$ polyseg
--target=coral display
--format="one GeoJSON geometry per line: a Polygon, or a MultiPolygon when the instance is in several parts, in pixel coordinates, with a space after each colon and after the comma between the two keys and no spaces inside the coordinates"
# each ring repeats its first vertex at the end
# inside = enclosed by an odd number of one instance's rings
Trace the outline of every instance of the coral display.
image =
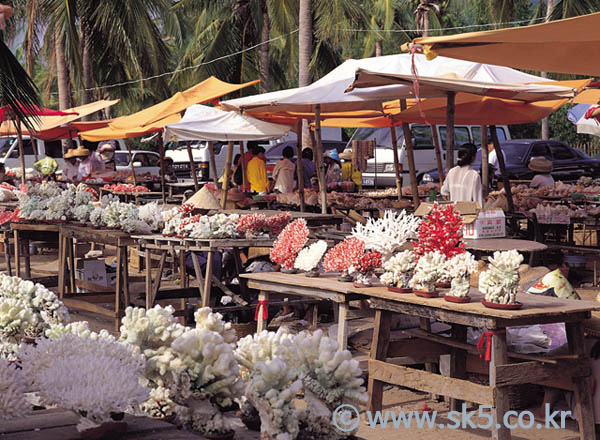
{"type": "Polygon", "coordinates": [[[323,256],[327,250],[327,241],[320,240],[302,249],[298,254],[294,263],[294,268],[301,270],[307,271],[311,271],[317,268],[323,256]]]}
{"type": "Polygon", "coordinates": [[[287,269],[293,269],[296,257],[307,241],[309,232],[305,219],[297,219],[285,227],[274,243],[270,253],[270,258],[274,263],[278,264],[287,269]]]}
{"type": "Polygon", "coordinates": [[[518,269],[523,260],[523,256],[515,250],[509,251],[495,252],[493,257],[489,258],[489,265],[488,269],[480,274],[479,281],[479,289],[485,296],[485,301],[501,304],[515,304],[519,285],[519,274],[518,269]]]}
{"type": "Polygon", "coordinates": [[[456,297],[463,298],[467,296],[470,288],[469,278],[471,274],[477,271],[478,266],[477,262],[472,254],[468,252],[464,252],[464,253],[456,255],[446,261],[444,269],[447,278],[451,280],[451,288],[448,294],[456,297]]]}
{"type": "Polygon", "coordinates": [[[18,369],[16,365],[10,364],[7,360],[0,358],[0,420],[9,420],[24,417],[31,411],[31,407],[26,400],[25,395],[27,390],[26,385],[22,372],[18,369]]]}
{"type": "Polygon", "coordinates": [[[323,260],[323,266],[327,272],[338,271],[346,271],[357,263],[359,258],[364,254],[364,242],[358,238],[350,237],[339,243],[328,251],[323,260]]]}
{"type": "Polygon", "coordinates": [[[255,213],[251,214],[247,214],[240,217],[237,227],[237,231],[239,235],[244,236],[248,238],[261,234],[265,226],[266,218],[264,214],[255,213]]]}
{"type": "Polygon", "coordinates": [[[265,222],[265,226],[269,232],[272,236],[280,234],[287,225],[288,225],[291,220],[291,214],[288,210],[277,214],[273,216],[267,218],[265,222]]]}
{"type": "Polygon", "coordinates": [[[463,223],[459,214],[452,205],[443,207],[435,203],[430,213],[424,217],[418,228],[418,241],[413,248],[418,261],[422,256],[431,252],[438,251],[447,258],[451,258],[455,255],[465,252],[463,239],[463,223]]]}
{"type": "Polygon", "coordinates": [[[443,274],[446,260],[446,256],[437,250],[423,255],[418,261],[415,267],[414,273],[409,283],[409,286],[416,290],[427,291],[431,292],[435,290],[435,284],[443,274]]]}
{"type": "Polygon", "coordinates": [[[358,259],[356,263],[349,272],[357,272],[357,281],[362,284],[370,285],[370,278],[373,274],[376,269],[380,268],[382,263],[382,259],[381,254],[377,251],[373,251],[362,254],[358,259]]]}
{"type": "Polygon", "coordinates": [[[385,262],[383,265],[385,272],[381,275],[380,280],[384,285],[393,286],[400,288],[409,288],[408,284],[416,264],[416,258],[413,251],[409,250],[405,250],[395,255],[385,262]]]}

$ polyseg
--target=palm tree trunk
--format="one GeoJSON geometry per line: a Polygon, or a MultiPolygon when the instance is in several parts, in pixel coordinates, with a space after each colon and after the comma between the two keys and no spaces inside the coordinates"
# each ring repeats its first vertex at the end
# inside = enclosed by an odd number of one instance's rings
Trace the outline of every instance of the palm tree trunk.
{"type": "Polygon", "coordinates": [[[64,43],[57,34],[55,41],[57,74],[57,80],[59,100],[59,109],[62,110],[67,109],[71,107],[71,91],[69,70],[65,58],[64,47],[64,43]]]}
{"type": "MultiPolygon", "coordinates": [[[[549,125],[549,121],[548,117],[542,118],[541,127],[541,139],[550,139],[549,125]]],[[[547,0],[547,7],[545,19],[545,23],[550,21],[551,14],[556,4],[556,0],[547,0]]],[[[548,72],[541,72],[541,77],[548,78],[548,72]]]]}
{"type": "Polygon", "coordinates": [[[260,92],[265,93],[269,91],[269,79],[270,81],[269,72],[269,45],[268,41],[270,36],[270,20],[267,7],[266,0],[262,0],[263,20],[261,35],[260,60],[260,76],[261,74],[260,92]]]}
{"type": "MultiPolygon", "coordinates": [[[[89,38],[91,33],[89,21],[86,19],[82,19],[81,28],[81,44],[82,56],[83,78],[83,85],[84,89],[81,98],[81,103],[86,104],[92,102],[93,100],[91,88],[93,87],[93,79],[91,55],[89,38]]],[[[90,116],[86,116],[81,119],[84,120],[90,120],[90,116]]]]}
{"type": "Polygon", "coordinates": [[[383,55],[382,41],[380,40],[376,40],[375,43],[375,56],[378,57],[383,55]]]}
{"type": "MultiPolygon", "coordinates": [[[[312,76],[309,67],[312,54],[313,28],[312,17],[312,0],[300,0],[299,9],[299,50],[298,73],[298,83],[299,87],[308,86],[312,81],[312,76]]],[[[305,145],[312,145],[308,121],[304,120],[302,128],[302,140],[305,145]]]]}

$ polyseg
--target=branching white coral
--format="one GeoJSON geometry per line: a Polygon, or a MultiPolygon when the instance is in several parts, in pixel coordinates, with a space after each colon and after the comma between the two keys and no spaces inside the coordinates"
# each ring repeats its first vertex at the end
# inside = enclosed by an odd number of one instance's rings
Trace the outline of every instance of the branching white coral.
{"type": "Polygon", "coordinates": [[[384,262],[387,260],[405,244],[410,238],[414,237],[420,223],[420,219],[410,214],[403,210],[399,212],[388,210],[381,219],[369,218],[365,225],[358,223],[353,230],[351,236],[362,240],[365,244],[365,249],[368,249],[380,252],[384,262]]]}
{"type": "Polygon", "coordinates": [[[493,257],[489,258],[489,268],[479,276],[479,289],[485,296],[486,301],[502,304],[511,304],[515,303],[519,284],[519,274],[518,269],[523,260],[523,256],[515,250],[509,251],[495,252],[493,257]]]}
{"type": "Polygon", "coordinates": [[[257,363],[269,361],[277,356],[277,352],[283,341],[294,337],[280,327],[276,332],[270,332],[266,330],[245,337],[239,340],[235,352],[236,357],[243,377],[246,381],[254,370],[257,363]]]}
{"type": "Polygon", "coordinates": [[[323,256],[327,250],[327,242],[323,240],[320,240],[303,249],[299,252],[294,263],[294,268],[306,271],[310,271],[317,268],[323,256]]]}
{"type": "Polygon", "coordinates": [[[24,375],[31,383],[32,388],[38,391],[44,405],[55,405],[72,410],[84,418],[80,427],[103,423],[110,420],[110,413],[125,411],[144,402],[149,396],[148,390],[140,384],[140,377],[144,370],[144,361],[142,357],[134,354],[131,347],[104,339],[95,340],[81,338],[73,334],[65,334],[56,339],[41,339],[35,347],[31,345],[23,346],[19,352],[24,375]]]}
{"type": "Polygon", "coordinates": [[[237,340],[236,332],[231,323],[223,320],[223,316],[219,313],[213,313],[209,307],[204,307],[199,309],[194,313],[194,317],[196,325],[196,328],[201,329],[201,328],[211,330],[221,335],[226,343],[234,345],[237,340]]]}
{"type": "Polygon", "coordinates": [[[0,358],[0,420],[7,420],[24,417],[31,411],[31,407],[26,400],[25,396],[26,390],[26,384],[21,373],[15,365],[11,365],[7,360],[0,358]]]}
{"type": "Polygon", "coordinates": [[[432,291],[435,289],[435,284],[443,274],[446,260],[445,256],[437,250],[424,255],[420,258],[415,268],[413,276],[408,285],[414,289],[432,291]]]}
{"type": "Polygon", "coordinates": [[[99,332],[90,331],[88,321],[75,321],[77,322],[72,322],[66,325],[58,324],[53,325],[45,331],[45,337],[52,339],[57,339],[64,334],[73,334],[78,336],[81,338],[88,338],[93,340],[104,339],[114,341],[116,340],[114,336],[110,334],[107,330],[103,329],[99,332]]]}
{"type": "Polygon", "coordinates": [[[147,223],[152,231],[159,231],[163,229],[164,225],[164,221],[162,213],[163,209],[161,206],[154,202],[148,203],[139,207],[139,219],[147,223]]]}
{"type": "Polygon", "coordinates": [[[451,289],[447,294],[458,297],[467,297],[470,287],[469,278],[471,274],[477,271],[478,265],[474,256],[468,252],[463,252],[465,253],[458,254],[446,261],[444,271],[447,278],[451,280],[451,289]]]}
{"type": "Polygon", "coordinates": [[[408,282],[416,265],[416,259],[413,251],[409,250],[406,250],[396,254],[384,262],[383,266],[386,272],[379,278],[384,285],[406,288],[408,287],[408,282]]]}

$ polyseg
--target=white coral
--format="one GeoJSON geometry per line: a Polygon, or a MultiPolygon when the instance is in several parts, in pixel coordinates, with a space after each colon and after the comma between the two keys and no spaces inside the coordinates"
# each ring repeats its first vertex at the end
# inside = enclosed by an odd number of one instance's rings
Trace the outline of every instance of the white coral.
{"type": "Polygon", "coordinates": [[[424,255],[419,260],[415,268],[413,276],[409,283],[410,287],[421,290],[434,290],[434,285],[444,273],[444,268],[446,260],[445,256],[437,250],[424,255]]]}
{"type": "Polygon", "coordinates": [[[213,313],[209,307],[204,307],[197,310],[194,314],[195,324],[198,329],[204,328],[218,333],[222,336],[226,343],[234,345],[237,340],[236,332],[231,323],[223,320],[223,316],[219,313],[213,313]]]}
{"type": "Polygon", "coordinates": [[[303,249],[299,252],[294,263],[294,268],[301,270],[307,271],[307,272],[317,268],[323,256],[327,250],[327,242],[323,240],[320,240],[303,249]]]}
{"type": "Polygon", "coordinates": [[[242,377],[247,380],[258,362],[264,362],[269,361],[277,356],[277,351],[284,340],[293,338],[293,336],[280,327],[276,332],[270,332],[266,330],[244,337],[238,341],[235,353],[237,359],[242,373],[242,377]]]}
{"type": "Polygon", "coordinates": [[[516,302],[516,296],[518,291],[519,277],[518,269],[523,260],[523,256],[515,250],[509,251],[495,252],[493,257],[489,258],[489,268],[479,276],[479,289],[485,296],[486,301],[502,304],[512,304],[516,302]]]}
{"type": "Polygon", "coordinates": [[[380,281],[385,285],[404,287],[408,287],[407,284],[416,265],[416,260],[414,252],[410,250],[406,250],[396,254],[383,263],[383,267],[386,272],[380,277],[380,281]]]}
{"type": "Polygon", "coordinates": [[[450,295],[458,297],[467,297],[470,287],[469,278],[471,274],[477,271],[478,265],[474,256],[469,251],[456,255],[446,261],[444,271],[447,278],[451,280],[451,287],[448,293],[450,295]]]}
{"type": "Polygon", "coordinates": [[[26,416],[31,410],[30,406],[27,402],[25,397],[26,389],[26,384],[22,374],[15,365],[10,364],[7,360],[0,358],[0,420],[7,420],[19,418],[26,416]]]}

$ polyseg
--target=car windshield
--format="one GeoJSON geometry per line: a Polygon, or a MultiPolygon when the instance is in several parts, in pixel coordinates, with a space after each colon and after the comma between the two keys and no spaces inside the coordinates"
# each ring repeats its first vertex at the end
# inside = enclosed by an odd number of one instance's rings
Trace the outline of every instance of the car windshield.
{"type": "Polygon", "coordinates": [[[122,153],[116,152],[114,156],[116,166],[127,166],[129,163],[129,154],[127,153],[122,153]]]}
{"type": "Polygon", "coordinates": [[[519,164],[524,163],[527,153],[529,149],[529,144],[519,143],[502,143],[501,147],[505,158],[507,163],[519,164]]]}
{"type": "Polygon", "coordinates": [[[5,137],[4,138],[0,138],[0,157],[4,157],[7,155],[10,148],[12,144],[13,138],[9,138],[5,137]]]}

